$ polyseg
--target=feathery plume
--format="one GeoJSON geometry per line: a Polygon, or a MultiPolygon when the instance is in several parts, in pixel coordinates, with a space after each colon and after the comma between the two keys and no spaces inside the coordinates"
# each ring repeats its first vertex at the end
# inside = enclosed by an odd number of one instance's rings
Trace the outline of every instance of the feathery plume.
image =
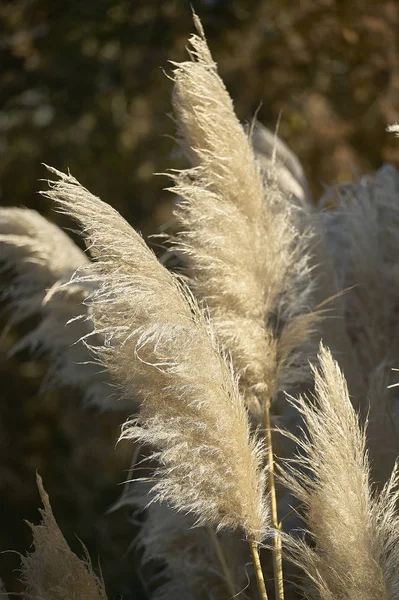
{"type": "Polygon", "coordinates": [[[340,290],[348,290],[342,297],[344,312],[348,325],[348,330],[365,376],[392,352],[397,353],[398,345],[396,341],[394,318],[398,301],[398,276],[395,257],[399,250],[399,172],[391,165],[385,165],[376,174],[374,178],[364,177],[358,182],[338,187],[335,191],[334,200],[338,205],[335,209],[324,213],[324,227],[328,250],[333,260],[340,290]]]}
{"type": "Polygon", "coordinates": [[[398,597],[399,589],[398,565],[399,557],[399,518],[395,511],[395,505],[399,498],[398,485],[398,475],[396,469],[380,496],[373,494],[370,486],[365,431],[360,428],[357,416],[351,404],[345,379],[329,350],[321,345],[319,353],[320,369],[314,369],[315,383],[315,396],[313,400],[302,398],[293,401],[303,416],[306,429],[301,439],[296,439],[301,452],[293,462],[289,461],[283,472],[283,479],[304,506],[304,518],[310,535],[311,545],[300,539],[289,543],[294,560],[306,573],[311,581],[304,585],[306,597],[310,599],[335,600],[339,598],[343,600],[393,600],[398,597]]]}
{"type": "Polygon", "coordinates": [[[225,600],[233,597],[247,598],[251,583],[247,567],[248,553],[248,545],[238,532],[225,530],[216,534],[212,527],[195,527],[195,517],[174,510],[166,504],[154,502],[148,504],[148,498],[151,494],[152,483],[133,479],[134,471],[138,464],[145,465],[145,459],[138,460],[144,450],[140,449],[134,457],[128,479],[121,496],[112,508],[112,511],[126,508],[133,514],[136,523],[136,514],[142,523],[139,534],[134,541],[134,545],[140,553],[142,570],[140,579],[144,579],[148,597],[154,600],[158,600],[178,597],[187,600],[203,597],[225,600]]]}
{"type": "Polygon", "coordinates": [[[172,189],[181,197],[175,212],[181,231],[174,243],[186,260],[190,281],[197,296],[206,300],[219,339],[231,357],[249,406],[255,411],[259,398],[273,399],[279,388],[299,384],[310,373],[302,352],[297,351],[308,339],[315,323],[315,314],[310,312],[312,287],[307,249],[311,231],[298,232],[299,208],[288,201],[279,184],[279,167],[273,163],[265,176],[256,160],[250,141],[235,115],[232,102],[220,78],[208,48],[200,23],[195,19],[200,35],[190,37],[190,61],[175,64],[173,102],[183,148],[194,167],[171,175],[176,187],[172,189]]]}
{"type": "Polygon", "coordinates": [[[81,560],[71,551],[55,520],[47,494],[44,490],[41,477],[37,474],[37,483],[44,508],[40,510],[42,517],[41,525],[30,525],[33,532],[34,551],[22,557],[21,575],[25,586],[24,597],[30,600],[107,600],[103,581],[94,574],[89,558],[81,560]]]}
{"type": "Polygon", "coordinates": [[[398,324],[397,307],[399,303],[399,272],[396,259],[399,252],[399,172],[391,165],[385,165],[372,177],[365,177],[354,183],[337,187],[334,199],[337,208],[325,212],[322,217],[328,251],[333,261],[339,290],[345,291],[341,297],[342,310],[352,347],[352,353],[363,381],[363,393],[356,399],[364,419],[369,418],[372,434],[369,439],[374,479],[383,484],[397,457],[396,451],[386,452],[389,448],[393,449],[397,447],[396,432],[399,428],[399,416],[394,408],[396,391],[385,387],[395,382],[395,375],[391,369],[399,364],[399,346],[397,332],[398,324]],[[393,425],[387,428],[377,426],[389,422],[393,425]],[[378,471],[385,464],[383,472],[378,471]],[[384,381],[384,389],[380,384],[384,381]]]}
{"type": "Polygon", "coordinates": [[[82,284],[99,283],[88,300],[96,330],[104,336],[104,346],[95,349],[101,362],[105,364],[118,384],[122,397],[136,394],[141,401],[140,413],[137,419],[128,420],[123,429],[122,437],[153,445],[160,466],[156,469],[155,499],[166,501],[179,510],[194,514],[198,523],[241,530],[248,536],[260,541],[265,533],[267,518],[263,493],[262,448],[250,434],[246,410],[230,368],[219,352],[209,324],[181,282],[161,265],[142,239],[115,210],[92,195],[72,177],[51,169],[60,178],[45,195],[54,200],[61,211],[70,215],[80,223],[91,254],[97,259],[88,273],[77,278],[82,284]]]}
{"type": "Polygon", "coordinates": [[[12,354],[24,348],[43,351],[49,354],[53,363],[47,379],[62,384],[79,386],[84,393],[86,402],[106,406],[111,391],[105,382],[105,378],[91,362],[92,358],[85,346],[78,340],[92,330],[92,326],[87,309],[82,302],[93,288],[78,284],[67,288],[63,286],[78,268],[89,264],[88,258],[63,231],[33,210],[14,208],[0,208],[0,257],[1,271],[9,277],[8,282],[1,294],[11,312],[8,324],[15,325],[28,317],[36,314],[41,317],[40,323],[13,347],[12,354]],[[76,318],[82,315],[86,316],[85,320],[76,318]]]}

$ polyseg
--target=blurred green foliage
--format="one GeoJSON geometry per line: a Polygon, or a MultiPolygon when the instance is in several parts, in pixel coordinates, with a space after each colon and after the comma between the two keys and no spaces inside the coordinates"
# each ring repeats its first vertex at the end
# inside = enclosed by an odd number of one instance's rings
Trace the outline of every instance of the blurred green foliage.
{"type": "MultiPolygon", "coordinates": [[[[86,187],[119,210],[134,225],[149,235],[171,218],[171,195],[163,190],[168,180],[152,174],[185,165],[175,140],[170,98],[172,83],[164,74],[172,71],[168,60],[183,61],[187,39],[193,28],[189,1],[181,0],[1,0],[0,15],[0,204],[32,207],[54,219],[49,203],[35,193],[42,185],[37,180],[46,176],[43,162],[62,170],[69,169],[86,187]]],[[[302,160],[316,199],[325,185],[350,179],[353,173],[375,170],[385,159],[399,164],[398,142],[385,132],[386,124],[399,119],[399,2],[384,0],[193,0],[192,4],[202,20],[213,55],[242,121],[250,120],[259,107],[258,119],[273,129],[280,119],[279,132],[302,160]]],[[[111,597],[137,595],[140,587],[131,555],[125,554],[135,530],[126,526],[126,517],[106,517],[105,512],[121,491],[115,485],[122,480],[129,463],[130,447],[113,451],[119,423],[118,418],[80,411],[80,399],[67,392],[39,392],[46,369],[45,358],[22,355],[7,362],[6,354],[20,332],[4,333],[1,341],[0,468],[0,494],[1,500],[0,549],[25,550],[31,541],[23,517],[37,521],[38,496],[34,485],[34,470],[39,468],[54,505],[55,513],[69,541],[78,549],[75,533],[87,544],[95,562],[99,554],[111,597]]],[[[11,589],[19,589],[12,571],[19,565],[16,555],[5,555],[0,573],[11,589]]]]}

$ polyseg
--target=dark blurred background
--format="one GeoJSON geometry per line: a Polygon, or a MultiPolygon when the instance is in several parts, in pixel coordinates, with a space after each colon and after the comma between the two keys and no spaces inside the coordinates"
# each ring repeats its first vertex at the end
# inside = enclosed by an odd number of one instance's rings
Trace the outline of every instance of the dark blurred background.
{"type": "MultiPolygon", "coordinates": [[[[0,205],[28,206],[57,221],[49,202],[35,193],[45,185],[37,180],[46,176],[43,162],[62,170],[68,169],[90,190],[115,207],[146,236],[159,230],[171,220],[171,195],[163,190],[168,180],[152,174],[186,165],[175,142],[170,97],[172,83],[164,74],[171,70],[168,60],[183,61],[188,37],[193,30],[190,2],[182,0],[0,0],[0,205]]],[[[399,2],[380,0],[193,0],[192,5],[202,20],[212,53],[242,121],[249,121],[260,106],[258,119],[274,130],[280,114],[279,134],[302,160],[315,200],[326,186],[378,168],[383,161],[399,162],[398,141],[385,132],[386,125],[399,119],[399,2]]],[[[80,552],[78,537],[87,545],[95,564],[100,560],[111,597],[145,597],[140,581],[141,575],[128,548],[134,534],[134,526],[127,525],[126,514],[105,514],[117,497],[128,467],[131,450],[126,444],[114,448],[121,417],[80,410],[81,399],[72,391],[40,390],[47,369],[46,358],[21,353],[9,360],[7,354],[23,330],[3,332],[0,343],[0,550],[24,551],[32,539],[23,518],[37,522],[39,501],[35,485],[35,469],[39,469],[50,496],[57,519],[72,547],[80,552]]],[[[20,590],[17,580],[18,555],[0,554],[0,575],[11,590],[20,590]]]]}

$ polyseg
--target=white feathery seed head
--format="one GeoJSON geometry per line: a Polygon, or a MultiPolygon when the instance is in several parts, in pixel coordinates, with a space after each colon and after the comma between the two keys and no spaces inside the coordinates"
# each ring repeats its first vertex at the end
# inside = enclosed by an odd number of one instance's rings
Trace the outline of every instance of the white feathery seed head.
{"type": "Polygon", "coordinates": [[[134,543],[141,552],[142,565],[147,575],[146,580],[151,591],[151,600],[168,600],[172,598],[178,598],[182,600],[195,600],[199,598],[211,598],[215,600],[223,600],[232,596],[232,587],[237,594],[247,586],[246,563],[249,557],[248,543],[236,532],[224,531],[216,535],[209,527],[195,527],[195,521],[192,516],[178,513],[163,503],[148,503],[149,484],[135,481],[127,485],[128,492],[125,496],[123,503],[133,509],[135,513],[145,511],[144,520],[139,534],[134,543]],[[214,544],[219,544],[219,549],[223,554],[227,570],[227,574],[221,567],[214,544]]]}
{"type": "Polygon", "coordinates": [[[300,398],[293,401],[304,417],[304,428],[301,439],[295,438],[300,450],[296,459],[286,462],[282,479],[301,503],[310,540],[289,538],[287,542],[295,562],[304,570],[311,582],[304,583],[306,597],[310,599],[337,600],[395,600],[399,591],[399,578],[397,570],[399,555],[399,519],[394,507],[399,498],[397,471],[393,472],[391,479],[380,495],[373,493],[370,483],[365,431],[360,428],[357,416],[351,404],[345,379],[329,350],[321,345],[319,355],[320,368],[314,369],[315,383],[315,395],[313,399],[300,398]]]}
{"type": "Polygon", "coordinates": [[[279,388],[297,384],[310,376],[303,348],[313,330],[317,317],[311,310],[312,281],[309,263],[308,244],[311,237],[310,226],[304,231],[300,208],[290,201],[282,187],[278,163],[272,160],[266,174],[257,161],[250,140],[236,117],[231,99],[218,74],[199,22],[196,17],[198,33],[190,38],[189,61],[175,64],[173,102],[182,146],[194,167],[171,175],[174,184],[173,191],[180,197],[175,212],[180,230],[174,245],[184,257],[191,285],[196,295],[206,301],[219,340],[231,357],[247,400],[255,395],[271,400],[279,388]]]}
{"type": "Polygon", "coordinates": [[[399,172],[394,166],[387,164],[380,168],[375,175],[364,177],[354,183],[339,186],[322,201],[333,201],[337,206],[321,215],[328,251],[333,261],[339,290],[342,292],[340,300],[348,334],[352,348],[352,356],[357,364],[357,372],[362,380],[363,390],[354,398],[364,419],[368,418],[370,422],[369,446],[374,480],[381,486],[386,482],[396,459],[397,433],[399,429],[399,414],[397,408],[397,391],[386,387],[398,381],[392,368],[399,366],[399,346],[397,332],[399,324],[397,308],[399,304],[399,271],[397,261],[399,250],[399,172]]]}
{"type": "Polygon", "coordinates": [[[264,536],[267,520],[262,463],[262,446],[250,433],[247,413],[230,367],[220,353],[209,323],[181,282],[161,265],[142,239],[115,210],[91,194],[72,177],[50,169],[59,178],[45,195],[54,200],[58,208],[79,221],[91,254],[96,260],[87,271],[71,280],[87,284],[95,281],[98,285],[86,302],[90,305],[95,331],[104,337],[104,346],[95,349],[101,363],[108,368],[124,397],[137,396],[141,403],[139,417],[125,423],[121,436],[152,445],[159,465],[156,471],[155,498],[166,501],[177,509],[194,515],[199,523],[238,530],[259,540],[264,536]]]}
{"type": "Polygon", "coordinates": [[[399,272],[395,258],[399,251],[399,172],[393,165],[385,165],[372,177],[365,177],[354,183],[337,187],[334,191],[334,202],[338,205],[332,210],[326,211],[323,216],[324,228],[328,251],[334,262],[339,290],[344,291],[341,300],[350,338],[366,378],[383,360],[390,361],[397,358],[399,349],[395,330],[397,325],[396,308],[399,301],[399,272]]]}

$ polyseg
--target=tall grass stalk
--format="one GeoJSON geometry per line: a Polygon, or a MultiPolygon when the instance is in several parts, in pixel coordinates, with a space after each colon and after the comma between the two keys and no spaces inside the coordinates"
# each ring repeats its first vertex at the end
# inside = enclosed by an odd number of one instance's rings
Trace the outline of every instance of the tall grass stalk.
{"type": "Polygon", "coordinates": [[[273,447],[270,414],[270,403],[266,400],[264,412],[264,427],[266,438],[267,453],[268,473],[268,485],[270,508],[270,514],[273,530],[273,567],[274,575],[275,597],[279,600],[284,600],[284,583],[282,559],[282,548],[280,531],[281,525],[278,518],[277,499],[275,481],[274,454],[273,447]]]}
{"type": "Polygon", "coordinates": [[[259,593],[261,600],[268,600],[268,597],[265,584],[262,570],[259,556],[259,552],[257,542],[250,537],[248,541],[251,554],[252,561],[254,566],[257,585],[259,593]]]}

